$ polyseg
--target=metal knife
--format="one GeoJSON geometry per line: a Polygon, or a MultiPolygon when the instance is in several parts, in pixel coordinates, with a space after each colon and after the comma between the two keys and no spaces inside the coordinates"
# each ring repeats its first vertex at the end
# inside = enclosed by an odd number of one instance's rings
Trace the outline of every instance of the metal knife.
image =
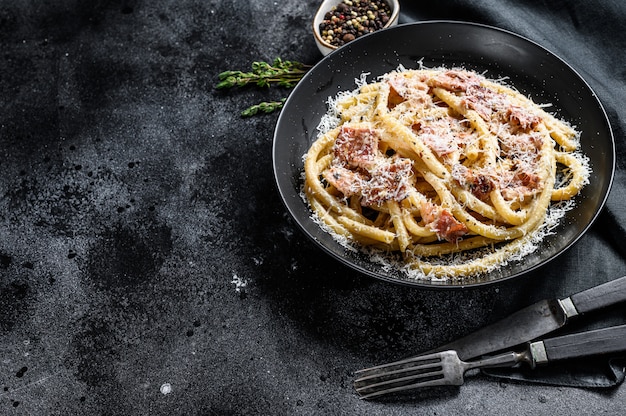
{"type": "Polygon", "coordinates": [[[551,361],[561,360],[573,358],[586,357],[598,354],[603,354],[619,352],[626,350],[626,325],[610,327],[551,338],[540,341],[530,342],[528,348],[532,358],[532,365],[538,365],[545,364],[551,361]]]}
{"type": "Polygon", "coordinates": [[[626,276],[619,278],[562,299],[543,300],[520,310],[499,321],[457,340],[427,352],[423,354],[455,349],[461,360],[469,360],[483,355],[515,346],[535,339],[562,327],[571,319],[579,315],[618,303],[626,300],[626,276]]]}

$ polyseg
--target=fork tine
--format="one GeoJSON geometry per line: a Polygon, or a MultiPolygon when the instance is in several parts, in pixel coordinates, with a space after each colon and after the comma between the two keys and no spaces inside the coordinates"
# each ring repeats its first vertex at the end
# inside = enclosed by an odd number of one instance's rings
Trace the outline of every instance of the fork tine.
{"type": "Polygon", "coordinates": [[[413,357],[406,359],[388,363],[355,371],[355,375],[359,376],[355,382],[364,381],[370,378],[378,376],[392,375],[408,371],[409,368],[415,369],[419,366],[425,366],[432,364],[440,363],[442,360],[440,354],[435,353],[433,354],[413,357]],[[413,367],[408,367],[409,363],[413,367]]]}
{"type": "Polygon", "coordinates": [[[429,382],[438,381],[445,377],[443,370],[440,365],[439,367],[433,367],[429,370],[422,370],[421,368],[419,373],[407,376],[388,379],[380,379],[374,378],[370,379],[370,383],[360,386],[354,386],[357,392],[364,397],[371,397],[396,391],[417,387],[429,382]]]}
{"type": "Polygon", "coordinates": [[[432,377],[418,382],[395,387],[389,387],[384,389],[371,392],[363,392],[358,390],[361,399],[369,399],[388,394],[400,392],[418,388],[433,386],[439,386],[449,384],[441,381],[444,380],[445,382],[445,377],[443,373],[439,371],[439,375],[435,375],[431,374],[432,377]]]}
{"type": "Polygon", "coordinates": [[[361,376],[354,381],[355,384],[363,384],[367,385],[372,383],[377,384],[383,381],[397,381],[406,379],[417,378],[420,376],[426,376],[432,373],[435,373],[442,370],[442,366],[440,362],[428,362],[430,363],[420,364],[414,366],[404,367],[387,371],[383,373],[377,373],[361,376]]]}
{"type": "Polygon", "coordinates": [[[441,385],[457,384],[456,379],[447,377],[446,368],[446,362],[453,358],[453,351],[414,357],[357,371],[360,376],[354,382],[354,387],[363,400],[391,393],[422,387],[441,385]]]}

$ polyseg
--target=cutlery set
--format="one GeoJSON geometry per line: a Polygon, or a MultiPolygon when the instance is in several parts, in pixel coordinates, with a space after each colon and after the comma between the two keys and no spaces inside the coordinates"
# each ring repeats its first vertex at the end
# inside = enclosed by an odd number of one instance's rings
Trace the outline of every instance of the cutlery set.
{"type": "Polygon", "coordinates": [[[622,325],[538,340],[542,336],[564,326],[570,319],[582,314],[600,309],[626,300],[626,276],[617,279],[583,291],[563,299],[543,300],[527,307],[497,322],[464,337],[418,356],[357,371],[354,386],[361,398],[368,399],[392,393],[429,386],[462,385],[464,381],[464,374],[472,369],[492,367],[511,367],[523,362],[533,368],[553,361],[626,351],[626,325],[622,325]],[[517,347],[523,343],[524,347],[521,353],[513,350],[491,356],[485,355],[517,347]]]}

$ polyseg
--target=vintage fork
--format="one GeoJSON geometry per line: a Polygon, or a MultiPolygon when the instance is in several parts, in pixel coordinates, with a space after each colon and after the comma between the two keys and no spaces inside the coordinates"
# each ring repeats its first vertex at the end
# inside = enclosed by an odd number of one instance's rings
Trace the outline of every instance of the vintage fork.
{"type": "Polygon", "coordinates": [[[358,371],[359,378],[354,381],[355,389],[364,400],[382,395],[422,387],[452,385],[458,386],[464,384],[464,374],[468,371],[476,368],[512,366],[523,361],[532,363],[532,359],[525,352],[519,353],[511,352],[476,361],[466,362],[459,359],[455,350],[450,350],[416,357],[380,366],[358,371]]]}
{"type": "Polygon", "coordinates": [[[545,364],[551,361],[622,351],[626,351],[626,325],[606,328],[567,335],[529,343],[521,353],[512,351],[470,362],[461,361],[456,352],[452,350],[423,355],[358,371],[356,373],[358,377],[354,382],[355,389],[364,400],[384,395],[423,387],[453,385],[458,386],[464,384],[464,374],[473,369],[491,367],[508,367],[524,362],[533,368],[537,365],[545,364]]]}

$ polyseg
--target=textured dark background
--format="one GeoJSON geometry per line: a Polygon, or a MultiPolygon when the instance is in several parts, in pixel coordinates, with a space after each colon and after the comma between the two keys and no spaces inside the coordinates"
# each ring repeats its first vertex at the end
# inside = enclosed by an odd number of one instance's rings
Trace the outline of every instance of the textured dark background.
{"type": "MultiPolygon", "coordinates": [[[[622,236],[625,222],[626,74],[626,4],[621,1],[474,1],[404,2],[402,21],[440,19],[464,20],[497,26],[531,38],[563,58],[590,83],[607,110],[618,145],[618,173],[607,207],[589,233],[566,254],[532,275],[518,281],[461,291],[425,291],[387,284],[358,275],[327,257],[298,231],[281,203],[273,181],[271,150],[276,114],[242,120],[238,112],[254,102],[283,97],[286,91],[245,89],[221,93],[214,89],[218,73],[226,69],[247,69],[252,61],[280,57],[314,64],[321,58],[308,29],[318,1],[240,1],[158,0],[150,1],[0,1],[0,415],[275,415],[621,414],[626,397],[624,387],[602,390],[542,386],[476,376],[462,388],[422,392],[403,400],[368,402],[359,400],[351,388],[354,369],[406,356],[455,338],[541,298],[560,296],[626,274],[622,236]]],[[[624,321],[623,306],[610,309],[608,322],[624,321]]]]}

